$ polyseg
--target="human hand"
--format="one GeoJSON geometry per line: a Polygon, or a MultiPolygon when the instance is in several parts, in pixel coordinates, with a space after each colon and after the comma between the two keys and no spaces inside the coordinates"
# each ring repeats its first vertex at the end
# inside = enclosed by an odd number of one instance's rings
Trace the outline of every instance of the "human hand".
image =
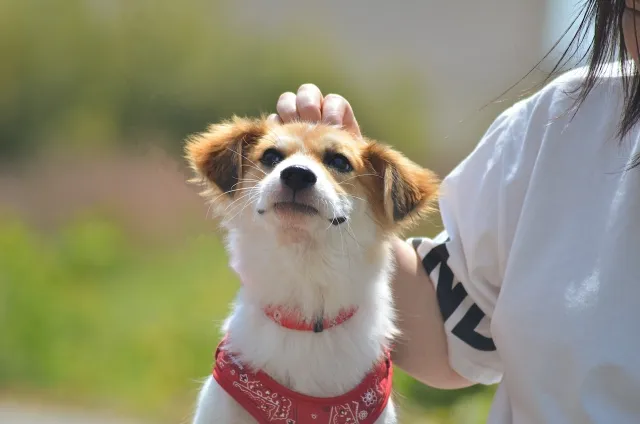
{"type": "Polygon", "coordinates": [[[269,116],[270,120],[281,123],[286,123],[298,120],[313,122],[320,122],[340,126],[357,137],[361,137],[360,129],[351,106],[345,98],[336,94],[330,94],[323,96],[319,88],[313,84],[304,84],[299,87],[297,93],[289,92],[283,93],[278,100],[276,109],[277,113],[269,116]]]}

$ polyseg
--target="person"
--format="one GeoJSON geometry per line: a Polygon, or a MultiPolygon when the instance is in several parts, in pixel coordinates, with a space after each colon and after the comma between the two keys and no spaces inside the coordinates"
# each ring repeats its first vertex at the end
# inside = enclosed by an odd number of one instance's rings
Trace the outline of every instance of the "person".
{"type": "MultiPolygon", "coordinates": [[[[488,418],[489,424],[528,423],[640,423],[640,282],[640,166],[640,130],[636,124],[640,116],[640,84],[637,36],[640,32],[640,0],[587,0],[579,31],[569,49],[586,39],[591,23],[595,22],[588,65],[559,75],[539,91],[509,108],[496,119],[474,150],[443,180],[440,208],[445,231],[433,239],[419,238],[393,241],[398,268],[393,285],[402,337],[393,355],[398,366],[423,383],[436,388],[453,389],[471,385],[499,383],[488,418]]],[[[348,100],[336,94],[324,96],[314,84],[303,84],[296,93],[283,93],[277,103],[277,113],[269,117],[282,123],[298,119],[338,124],[360,137],[360,129],[348,100]]]]}

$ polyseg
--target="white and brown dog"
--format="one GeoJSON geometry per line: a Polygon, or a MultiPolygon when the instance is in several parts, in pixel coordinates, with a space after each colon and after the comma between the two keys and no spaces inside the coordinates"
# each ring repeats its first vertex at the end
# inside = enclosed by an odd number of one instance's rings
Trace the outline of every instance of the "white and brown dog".
{"type": "Polygon", "coordinates": [[[396,332],[390,284],[393,267],[389,238],[429,209],[437,188],[437,177],[388,147],[366,139],[357,139],[337,127],[300,122],[281,125],[264,120],[235,118],[190,138],[186,147],[188,161],[207,188],[205,192],[228,234],[227,244],[232,266],[242,282],[233,310],[223,327],[224,337],[217,350],[213,373],[206,381],[199,396],[194,424],[276,423],[280,424],[397,423],[396,412],[390,397],[392,373],[389,349],[396,332]]]}

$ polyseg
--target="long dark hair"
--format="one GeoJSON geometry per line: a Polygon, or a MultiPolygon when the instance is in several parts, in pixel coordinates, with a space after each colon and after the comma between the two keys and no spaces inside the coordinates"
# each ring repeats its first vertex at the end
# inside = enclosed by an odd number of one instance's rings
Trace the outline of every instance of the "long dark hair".
{"type": "MultiPolygon", "coordinates": [[[[582,83],[573,94],[576,94],[575,113],[598,82],[607,64],[617,60],[621,69],[624,95],[624,110],[618,126],[617,136],[621,139],[631,130],[640,119],[640,75],[630,59],[623,35],[622,21],[626,6],[624,0],[585,0],[581,11],[551,50],[538,64],[535,69],[554,52],[567,36],[571,36],[568,46],[563,52],[544,83],[562,72],[572,63],[588,63],[588,72],[582,83]]],[[[630,163],[630,168],[640,165],[640,153],[630,163]]]]}

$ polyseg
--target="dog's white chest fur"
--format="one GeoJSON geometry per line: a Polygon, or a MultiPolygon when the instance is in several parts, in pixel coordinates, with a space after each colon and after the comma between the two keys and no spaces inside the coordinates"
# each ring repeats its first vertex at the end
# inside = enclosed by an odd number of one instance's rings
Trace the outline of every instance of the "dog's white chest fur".
{"type": "MultiPolygon", "coordinates": [[[[392,303],[388,281],[391,271],[390,253],[386,245],[377,246],[377,252],[362,252],[355,248],[355,240],[344,240],[345,255],[328,243],[319,249],[306,250],[300,246],[289,246],[278,249],[268,248],[269,241],[260,241],[260,233],[231,230],[228,243],[233,265],[244,284],[237,297],[233,312],[222,328],[230,336],[229,343],[230,350],[241,353],[244,361],[256,369],[262,370],[278,382],[299,393],[317,397],[334,397],[348,392],[358,385],[384,353],[394,333],[392,303]],[[332,316],[346,306],[357,306],[357,313],[344,323],[319,333],[290,330],[276,324],[264,314],[263,307],[268,304],[289,304],[293,302],[311,314],[324,311],[325,316],[332,316]]],[[[254,419],[227,394],[210,376],[200,394],[194,424],[256,423],[254,419]]],[[[377,423],[396,423],[395,410],[391,400],[377,423]]]]}

